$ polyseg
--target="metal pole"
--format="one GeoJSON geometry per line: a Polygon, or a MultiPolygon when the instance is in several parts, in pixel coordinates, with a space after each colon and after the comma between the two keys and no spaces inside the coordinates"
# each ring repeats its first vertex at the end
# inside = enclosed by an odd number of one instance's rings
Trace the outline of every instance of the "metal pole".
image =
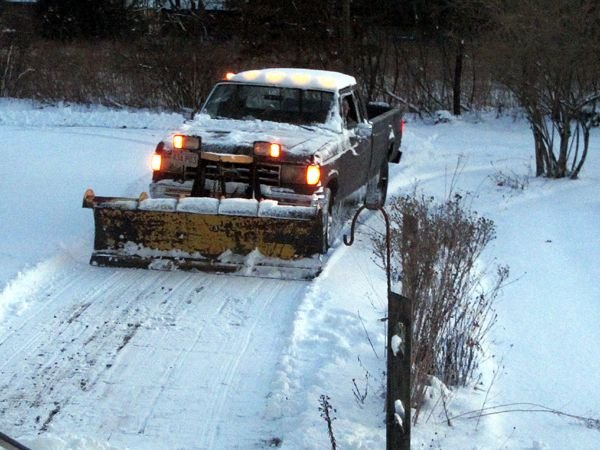
{"type": "Polygon", "coordinates": [[[364,209],[377,210],[383,214],[386,228],[386,268],[388,301],[387,364],[386,368],[387,378],[386,407],[386,450],[410,450],[411,418],[410,398],[411,392],[411,351],[412,345],[411,300],[401,295],[391,291],[391,233],[389,217],[383,207],[370,207],[363,205],[357,211],[352,219],[350,239],[344,235],[344,244],[348,246],[353,244],[357,218],[364,209]]]}
{"type": "Polygon", "coordinates": [[[8,450],[30,450],[29,448],[23,445],[2,432],[0,432],[0,448],[8,450]]]}

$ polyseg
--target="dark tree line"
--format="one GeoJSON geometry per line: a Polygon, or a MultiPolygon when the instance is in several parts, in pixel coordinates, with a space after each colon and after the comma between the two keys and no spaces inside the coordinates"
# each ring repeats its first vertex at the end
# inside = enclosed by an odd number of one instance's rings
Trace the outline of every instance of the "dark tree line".
{"type": "MultiPolygon", "coordinates": [[[[359,31],[373,24],[423,30],[429,34],[455,29],[456,22],[464,22],[458,26],[463,28],[465,20],[460,16],[466,12],[465,4],[471,4],[469,15],[481,5],[485,5],[485,1],[452,0],[284,0],[222,0],[220,10],[240,17],[240,31],[252,36],[255,45],[271,37],[280,38],[287,42],[322,41],[342,38],[348,26],[359,31]]],[[[37,0],[36,10],[43,34],[47,37],[57,38],[90,37],[110,37],[126,35],[135,30],[136,21],[140,21],[142,11],[162,11],[173,14],[186,12],[191,13],[204,11],[204,1],[200,0],[37,0]]],[[[203,20],[204,16],[198,13],[197,20],[203,20]]],[[[478,15],[484,15],[482,8],[478,15]]]]}
{"type": "Polygon", "coordinates": [[[39,0],[36,6],[36,13],[39,23],[40,32],[45,37],[59,39],[71,39],[79,37],[94,38],[105,38],[125,35],[132,28],[133,20],[131,13],[131,8],[127,0],[39,0]]]}

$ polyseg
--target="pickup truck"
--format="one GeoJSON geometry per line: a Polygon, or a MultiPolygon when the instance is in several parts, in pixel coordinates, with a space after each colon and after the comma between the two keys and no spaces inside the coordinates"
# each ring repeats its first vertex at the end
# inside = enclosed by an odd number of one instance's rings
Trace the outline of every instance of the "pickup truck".
{"type": "Polygon", "coordinates": [[[400,110],[383,103],[364,103],[354,77],[336,72],[301,69],[277,69],[247,71],[231,75],[215,85],[198,114],[159,143],[153,156],[153,175],[149,193],[152,198],[195,197],[273,199],[280,205],[327,205],[328,219],[326,245],[332,245],[340,224],[341,206],[350,199],[370,202],[373,206],[384,205],[387,193],[388,162],[399,162],[401,155],[400,147],[404,123],[400,110]]]}

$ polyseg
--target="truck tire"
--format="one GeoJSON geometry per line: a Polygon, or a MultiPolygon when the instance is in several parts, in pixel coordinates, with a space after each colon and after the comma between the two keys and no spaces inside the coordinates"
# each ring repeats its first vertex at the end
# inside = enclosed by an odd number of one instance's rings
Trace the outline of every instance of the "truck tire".
{"type": "Polygon", "coordinates": [[[389,177],[389,165],[387,160],[384,160],[377,175],[370,180],[367,185],[367,190],[365,204],[369,209],[376,209],[384,206],[387,198],[388,183],[389,177]]]}
{"type": "Polygon", "coordinates": [[[323,214],[323,254],[327,253],[329,248],[333,247],[338,238],[341,226],[341,205],[336,201],[331,189],[326,187],[324,191],[323,214]]]}

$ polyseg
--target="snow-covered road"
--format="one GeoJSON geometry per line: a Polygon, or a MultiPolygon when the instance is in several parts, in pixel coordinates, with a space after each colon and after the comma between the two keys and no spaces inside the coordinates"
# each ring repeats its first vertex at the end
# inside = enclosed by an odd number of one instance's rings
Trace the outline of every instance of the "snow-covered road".
{"type": "Polygon", "coordinates": [[[150,178],[148,161],[154,147],[164,131],[135,128],[143,119],[125,117],[134,123],[119,125],[122,116],[99,119],[113,128],[77,126],[87,115],[76,113],[75,123],[46,123],[55,119],[52,114],[40,115],[37,126],[1,126],[5,151],[0,169],[0,188],[3,200],[0,210],[0,234],[2,238],[0,285],[4,288],[0,295],[0,411],[2,430],[15,436],[43,434],[50,430],[59,437],[76,432],[120,448],[261,448],[274,436],[258,425],[264,413],[279,357],[285,348],[295,312],[309,283],[212,275],[98,268],[87,265],[93,240],[93,219],[90,211],[81,208],[83,192],[89,186],[104,195],[135,195],[146,189],[150,178]]]}
{"type": "Polygon", "coordinates": [[[37,273],[35,287],[24,300],[31,303],[28,311],[11,321],[0,337],[0,365],[1,383],[0,414],[2,421],[20,434],[34,434],[50,430],[61,436],[76,429],[110,442],[118,448],[217,448],[240,449],[263,448],[274,436],[271,430],[256,426],[264,415],[279,356],[285,347],[296,308],[308,283],[241,278],[232,283],[231,278],[216,275],[104,269],[84,266],[64,257],[46,261],[37,273]]]}

